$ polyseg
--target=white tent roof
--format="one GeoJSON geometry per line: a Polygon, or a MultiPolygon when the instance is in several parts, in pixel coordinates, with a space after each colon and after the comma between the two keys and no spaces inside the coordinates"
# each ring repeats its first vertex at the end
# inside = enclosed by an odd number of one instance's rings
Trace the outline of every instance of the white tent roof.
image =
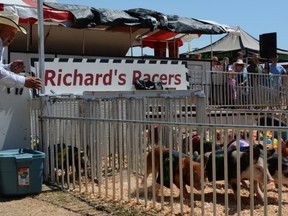
{"type": "MultiPolygon", "coordinates": [[[[259,52],[260,48],[259,43],[259,41],[250,35],[242,29],[238,27],[234,30],[236,31],[231,31],[223,37],[210,45],[204,47],[193,51],[188,54],[201,53],[206,53],[211,52],[211,50],[214,52],[224,52],[247,49],[252,51],[259,52]]],[[[281,49],[277,49],[277,53],[279,54],[283,54],[288,55],[288,51],[281,49]]]]}

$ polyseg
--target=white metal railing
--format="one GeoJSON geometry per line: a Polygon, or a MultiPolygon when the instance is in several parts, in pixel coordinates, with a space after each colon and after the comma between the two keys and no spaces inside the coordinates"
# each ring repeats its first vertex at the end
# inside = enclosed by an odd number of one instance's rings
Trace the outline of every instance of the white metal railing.
{"type": "Polygon", "coordinates": [[[218,71],[190,71],[190,89],[202,89],[207,97],[207,105],[215,107],[224,107],[243,108],[248,109],[252,107],[265,109],[270,108],[287,108],[287,75],[259,74],[249,73],[243,78],[243,73],[218,71]]]}
{"type": "MultiPolygon", "coordinates": [[[[253,196],[247,197],[247,190],[238,188],[238,192],[235,200],[231,200],[232,192],[228,189],[227,178],[223,181],[204,182],[204,158],[200,157],[201,167],[201,190],[197,190],[192,187],[186,187],[191,193],[188,199],[183,198],[183,187],[180,183],[180,190],[174,186],[169,189],[160,186],[160,194],[155,179],[148,177],[148,184],[141,185],[141,180],[145,175],[147,153],[156,146],[168,146],[170,157],[173,150],[184,151],[193,161],[193,149],[192,134],[200,134],[200,146],[202,153],[204,142],[223,144],[225,152],[232,132],[239,144],[240,138],[244,138],[251,143],[261,143],[264,148],[264,160],[267,157],[267,146],[275,148],[280,153],[280,136],[287,139],[287,117],[284,111],[278,110],[268,111],[228,109],[222,110],[212,107],[206,108],[203,94],[195,91],[163,91],[147,92],[143,91],[138,93],[133,92],[93,93],[82,97],[68,96],[54,96],[41,98],[44,105],[43,112],[36,108],[32,112],[32,132],[37,141],[38,147],[46,153],[45,179],[62,187],[76,191],[107,199],[132,203],[139,203],[141,211],[148,211],[166,214],[188,214],[195,215],[216,214],[219,210],[227,214],[248,212],[254,215],[254,203],[259,203],[253,196]],[[241,134],[243,130],[249,132],[250,136],[241,134]]],[[[280,202],[288,198],[281,190],[274,190],[270,184],[263,189],[264,195],[264,205],[256,209],[263,215],[270,214],[272,209],[280,215],[283,209],[280,202]],[[270,196],[279,198],[270,200],[270,196]]],[[[169,161],[170,179],[173,179],[173,163],[169,161]]],[[[263,181],[267,183],[267,174],[265,170],[263,181]]],[[[217,170],[213,164],[213,180],[217,170]]],[[[255,188],[251,184],[250,193],[254,193],[255,188]]],[[[277,160],[280,168],[282,157],[277,160]]],[[[264,161],[263,167],[267,170],[267,163],[264,161]]],[[[240,167],[236,166],[237,172],[239,177],[240,167]]],[[[180,182],[184,172],[180,170],[180,182]]],[[[250,175],[252,179],[254,175],[251,170],[250,175]]],[[[161,174],[160,183],[164,180],[161,174]]],[[[213,146],[212,153],[217,150],[213,146]]],[[[279,176],[280,183],[283,176],[279,176]]],[[[192,173],[192,165],[189,172],[192,173]]],[[[238,149],[237,155],[241,154],[238,149]]],[[[160,173],[164,174],[161,168],[160,173]]]]}
{"type": "MultiPolygon", "coordinates": [[[[130,207],[135,205],[140,211],[164,214],[186,214],[197,215],[216,214],[219,210],[230,214],[247,212],[251,215],[257,214],[268,215],[277,212],[280,216],[285,207],[280,203],[288,198],[281,190],[275,190],[273,185],[268,184],[269,175],[267,170],[268,138],[265,137],[262,141],[255,139],[254,135],[261,132],[267,134],[267,128],[259,126],[255,127],[243,126],[215,125],[205,124],[199,125],[191,123],[176,123],[157,121],[125,120],[102,119],[83,117],[56,117],[42,116],[43,126],[43,132],[49,134],[44,140],[44,151],[48,155],[46,163],[45,179],[64,188],[94,196],[87,196],[87,200],[93,201],[93,197],[99,197],[109,200],[119,201],[124,203],[128,202],[130,207]],[[156,154],[152,158],[152,177],[157,170],[155,163],[168,164],[169,179],[175,178],[173,172],[180,175],[180,189],[170,182],[171,188],[162,187],[166,177],[164,168],[160,168],[160,187],[156,184],[157,180],[150,176],[142,185],[142,178],[146,179],[147,160],[146,154],[157,146],[169,148],[169,159],[174,154],[173,150],[180,152],[188,145],[184,152],[192,162],[195,145],[192,141],[192,135],[197,131],[200,136],[200,150],[204,152],[204,143],[210,141],[223,145],[226,161],[221,171],[216,165],[216,146],[212,147],[212,182],[205,180],[204,173],[205,162],[204,155],[200,157],[201,170],[200,179],[194,178],[192,163],[188,170],[177,170],[177,166],[182,167],[184,162],[180,160],[175,166],[173,160],[165,161],[162,153],[159,160],[156,154]],[[260,142],[263,146],[263,182],[265,186],[262,190],[264,197],[262,201],[252,196],[247,197],[247,193],[255,194],[256,188],[249,182],[253,182],[256,175],[255,170],[250,169],[248,183],[250,189],[237,188],[237,194],[234,199],[233,193],[228,186],[228,153],[227,149],[231,133],[239,143],[241,139],[245,139],[252,144],[260,142]],[[183,181],[188,181],[183,176],[184,172],[190,172],[191,178],[189,184],[194,185],[196,180],[201,182],[201,191],[190,186],[185,186],[190,194],[184,198],[184,190],[183,181]],[[216,172],[225,172],[225,179],[221,181],[216,181],[216,172]],[[250,135],[243,135],[242,130],[248,131],[250,135]],[[69,144],[72,148],[71,152],[65,147],[69,144]],[[150,129],[157,124],[157,130],[150,129]],[[256,210],[253,206],[258,203],[256,210]],[[80,160],[81,156],[85,160],[80,160]],[[220,138],[216,135],[221,134],[220,138]]],[[[236,163],[232,168],[237,171],[237,184],[240,185],[240,157],[240,147],[237,147],[236,163]]],[[[273,141],[276,133],[280,134],[287,132],[288,128],[271,127],[273,141]]],[[[251,146],[248,162],[254,166],[253,159],[253,150],[251,146]]],[[[279,141],[277,146],[276,141],[272,142],[276,151],[281,152],[279,141]]],[[[282,173],[281,168],[282,157],[278,157],[279,173],[282,173]]],[[[282,185],[282,174],[278,175],[278,185],[282,185]]],[[[176,153],[180,158],[183,153],[176,153]]]]}

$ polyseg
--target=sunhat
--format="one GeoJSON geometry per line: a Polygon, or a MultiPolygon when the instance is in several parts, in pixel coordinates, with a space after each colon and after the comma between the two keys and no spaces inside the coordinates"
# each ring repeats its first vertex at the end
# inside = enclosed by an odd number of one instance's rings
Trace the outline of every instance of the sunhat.
{"type": "Polygon", "coordinates": [[[237,65],[244,65],[244,63],[242,59],[238,59],[235,63],[237,65]]]}
{"type": "Polygon", "coordinates": [[[19,31],[20,31],[25,34],[27,34],[26,29],[19,25],[19,17],[18,15],[11,12],[5,11],[0,11],[0,24],[2,24],[10,26],[15,28],[19,31]]]}

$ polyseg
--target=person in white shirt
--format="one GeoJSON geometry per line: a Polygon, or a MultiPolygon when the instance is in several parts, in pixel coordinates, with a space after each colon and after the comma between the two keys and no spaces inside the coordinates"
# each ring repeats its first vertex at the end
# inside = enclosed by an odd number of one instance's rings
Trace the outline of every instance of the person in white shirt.
{"type": "Polygon", "coordinates": [[[42,82],[40,78],[36,77],[26,77],[18,75],[18,73],[22,72],[25,68],[24,64],[22,60],[17,60],[11,63],[6,65],[2,64],[3,54],[5,48],[9,46],[9,45],[15,38],[18,31],[26,34],[26,30],[18,24],[20,18],[15,14],[11,12],[5,11],[0,11],[0,69],[0,84],[9,87],[23,88],[23,87],[36,89],[40,89],[42,86],[42,82]]]}
{"type": "Polygon", "coordinates": [[[272,103],[280,107],[282,99],[283,93],[284,90],[284,93],[286,88],[283,88],[283,80],[285,84],[286,82],[287,72],[285,68],[280,64],[278,64],[278,56],[275,56],[271,58],[271,64],[269,65],[270,73],[271,76],[270,76],[272,88],[272,103]]]}

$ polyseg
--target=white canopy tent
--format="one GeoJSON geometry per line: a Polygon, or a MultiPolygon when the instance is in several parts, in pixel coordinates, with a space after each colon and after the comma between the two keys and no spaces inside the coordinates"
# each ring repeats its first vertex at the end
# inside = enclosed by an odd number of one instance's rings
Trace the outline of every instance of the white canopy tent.
{"type": "MultiPolygon", "coordinates": [[[[259,53],[260,51],[259,40],[258,40],[239,27],[233,27],[235,28],[231,28],[225,36],[207,46],[200,48],[188,53],[182,54],[180,55],[193,55],[196,53],[207,54],[207,56],[216,55],[224,55],[230,52],[244,51],[247,55],[249,57],[251,53],[259,53]]],[[[287,55],[288,57],[288,52],[287,50],[279,49],[278,47],[277,51],[278,55],[287,55]]]]}

